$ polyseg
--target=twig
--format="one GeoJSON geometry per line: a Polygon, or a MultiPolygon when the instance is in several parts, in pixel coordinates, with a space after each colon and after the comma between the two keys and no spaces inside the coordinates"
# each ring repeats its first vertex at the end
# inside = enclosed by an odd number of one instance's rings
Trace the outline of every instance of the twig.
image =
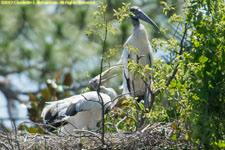
{"type": "Polygon", "coordinates": [[[17,139],[17,129],[14,121],[13,123],[12,121],[15,133],[15,141],[17,145],[18,150],[20,150],[20,145],[17,139]]]}
{"type": "Polygon", "coordinates": [[[92,134],[93,135],[99,139],[101,139],[97,133],[87,130],[75,129],[74,131],[78,132],[82,132],[92,134]]]}
{"type": "Polygon", "coordinates": [[[145,128],[141,130],[142,133],[146,131],[144,130],[147,130],[151,125],[152,124],[148,124],[145,128]]]}
{"type": "Polygon", "coordinates": [[[115,126],[116,132],[119,133],[121,132],[119,130],[118,127],[123,121],[127,119],[127,116],[126,116],[118,122],[115,126]]]}
{"type": "Polygon", "coordinates": [[[9,149],[5,143],[0,141],[0,145],[5,146],[3,147],[7,150],[9,150],[9,149]]]}
{"type": "MultiPolygon", "coordinates": [[[[7,139],[9,144],[11,147],[11,149],[14,149],[12,142],[12,140],[9,136],[9,133],[6,131],[5,130],[6,138],[7,139]]],[[[11,132],[10,135],[11,137],[11,132]]]]}
{"type": "Polygon", "coordinates": [[[173,35],[173,39],[178,30],[179,26],[181,23],[178,23],[177,27],[173,35]]]}

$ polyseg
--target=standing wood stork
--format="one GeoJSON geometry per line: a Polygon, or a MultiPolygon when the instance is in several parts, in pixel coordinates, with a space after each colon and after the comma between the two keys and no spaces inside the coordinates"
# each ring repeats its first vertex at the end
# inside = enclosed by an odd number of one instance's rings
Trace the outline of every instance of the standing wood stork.
{"type": "MultiPolygon", "coordinates": [[[[80,129],[93,130],[97,129],[97,124],[102,118],[102,107],[100,103],[102,97],[105,107],[105,113],[108,113],[116,104],[118,100],[117,98],[117,94],[114,89],[102,86],[103,82],[104,83],[117,75],[112,76],[105,79],[101,80],[100,90],[100,94],[98,96],[97,91],[93,91],[87,92],[83,94],[77,95],[57,101],[53,102],[47,102],[47,106],[43,110],[41,117],[43,118],[44,124],[52,126],[53,127],[46,128],[50,131],[52,131],[59,127],[64,134],[73,133],[74,129],[80,129]]],[[[89,81],[89,86],[90,90],[97,90],[99,86],[100,82],[100,75],[97,76],[89,81]]],[[[109,73],[113,69],[111,68],[102,73],[102,77],[109,73]]]]}
{"type": "MultiPolygon", "coordinates": [[[[123,53],[119,62],[120,64],[122,63],[124,67],[123,68],[123,93],[127,98],[131,97],[129,96],[138,97],[139,101],[142,99],[148,99],[149,95],[149,91],[147,89],[146,85],[139,75],[136,75],[128,71],[127,64],[128,66],[128,60],[133,60],[137,63],[143,64],[141,65],[145,67],[148,64],[150,68],[153,68],[153,59],[152,48],[149,42],[146,30],[144,26],[145,25],[140,24],[139,19],[140,19],[152,25],[158,30],[159,30],[158,26],[138,7],[134,6],[130,8],[130,10],[133,14],[130,15],[131,20],[134,27],[133,32],[130,36],[126,42],[125,47],[123,51],[123,53]],[[133,51],[129,52],[129,46],[126,46],[126,44],[138,49],[139,56],[138,54],[133,51]]],[[[152,80],[149,76],[150,79],[148,79],[148,84],[151,89],[152,80]]],[[[149,71],[149,73],[153,73],[153,69],[152,71],[149,71]]],[[[146,100],[145,103],[149,103],[146,100]]]]}

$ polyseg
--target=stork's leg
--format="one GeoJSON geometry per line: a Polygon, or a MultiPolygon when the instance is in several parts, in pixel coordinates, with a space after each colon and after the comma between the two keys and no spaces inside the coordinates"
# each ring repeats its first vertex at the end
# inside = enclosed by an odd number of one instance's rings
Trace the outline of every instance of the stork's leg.
{"type": "Polygon", "coordinates": [[[149,91],[147,87],[145,88],[144,99],[144,104],[145,108],[148,108],[149,106],[149,91]]]}
{"type": "MultiPolygon", "coordinates": [[[[137,97],[136,96],[135,88],[134,84],[134,80],[130,80],[132,81],[131,85],[132,83],[132,91],[133,89],[132,94],[133,98],[137,97]]],[[[136,116],[136,120],[139,120],[139,117],[138,112],[137,110],[136,116]]],[[[136,131],[137,130],[139,125],[138,126],[138,121],[136,124],[137,129],[136,127],[136,131]]],[[[135,104],[136,109],[138,110],[138,106],[139,105],[135,104]]]]}
{"type": "MultiPolygon", "coordinates": [[[[145,88],[144,99],[144,103],[145,109],[149,107],[149,91],[147,87],[145,88]]],[[[145,112],[143,111],[142,111],[140,123],[138,127],[139,128],[140,128],[145,124],[147,120],[146,119],[148,118],[144,117],[146,118],[143,118],[145,112]]]]}
{"type": "Polygon", "coordinates": [[[132,80],[132,86],[133,92],[132,95],[134,99],[136,96],[134,83],[134,80],[132,80]]]}

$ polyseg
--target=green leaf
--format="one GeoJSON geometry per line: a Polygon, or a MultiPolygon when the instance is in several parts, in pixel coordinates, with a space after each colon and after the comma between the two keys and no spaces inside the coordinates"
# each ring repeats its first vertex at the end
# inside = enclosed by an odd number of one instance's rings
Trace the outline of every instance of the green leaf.
{"type": "Polygon", "coordinates": [[[38,133],[37,129],[34,127],[30,127],[28,130],[29,133],[38,133]]]}
{"type": "Polygon", "coordinates": [[[203,64],[208,61],[208,58],[206,56],[202,55],[199,59],[199,63],[200,62],[203,64]]]}
{"type": "Polygon", "coordinates": [[[86,77],[88,77],[89,79],[90,76],[88,72],[86,72],[86,77]]]}
{"type": "Polygon", "coordinates": [[[189,137],[187,132],[185,135],[185,139],[188,140],[189,137]]]}
{"type": "Polygon", "coordinates": [[[86,92],[89,92],[90,90],[87,86],[85,89],[86,92]]]}
{"type": "Polygon", "coordinates": [[[171,140],[177,140],[177,136],[178,135],[174,134],[171,136],[171,140]]]}
{"type": "Polygon", "coordinates": [[[44,102],[49,101],[51,98],[51,93],[50,92],[47,88],[45,89],[41,92],[41,96],[44,102]]]}
{"type": "Polygon", "coordinates": [[[139,107],[143,112],[145,109],[145,107],[143,103],[139,102],[137,103],[139,107]]]}
{"type": "Polygon", "coordinates": [[[174,15],[170,17],[168,21],[169,23],[174,22],[182,23],[183,21],[183,17],[181,15],[173,14],[174,15]]]}
{"type": "Polygon", "coordinates": [[[217,145],[221,148],[225,148],[225,140],[219,140],[218,144],[216,141],[216,145],[217,145]]]}

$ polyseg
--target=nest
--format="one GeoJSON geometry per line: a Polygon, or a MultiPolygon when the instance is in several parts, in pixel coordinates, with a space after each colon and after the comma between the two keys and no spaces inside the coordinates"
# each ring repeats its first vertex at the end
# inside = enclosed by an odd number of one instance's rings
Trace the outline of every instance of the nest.
{"type": "Polygon", "coordinates": [[[114,134],[106,133],[104,139],[105,145],[102,144],[102,134],[93,132],[81,130],[73,135],[66,135],[44,134],[31,134],[27,132],[23,131],[19,131],[15,134],[10,132],[0,132],[0,146],[1,150],[4,149],[8,150],[13,149],[18,149],[22,150],[29,149],[42,149],[40,150],[49,149],[81,149],[123,149],[130,150],[135,149],[133,150],[142,149],[153,149],[153,150],[174,148],[179,149],[193,149],[189,142],[186,141],[184,137],[184,133],[180,134],[179,138],[171,140],[171,136],[175,134],[174,130],[171,126],[171,124],[162,125],[158,123],[156,124],[150,125],[146,127],[140,131],[133,133],[118,133],[114,134]]]}

